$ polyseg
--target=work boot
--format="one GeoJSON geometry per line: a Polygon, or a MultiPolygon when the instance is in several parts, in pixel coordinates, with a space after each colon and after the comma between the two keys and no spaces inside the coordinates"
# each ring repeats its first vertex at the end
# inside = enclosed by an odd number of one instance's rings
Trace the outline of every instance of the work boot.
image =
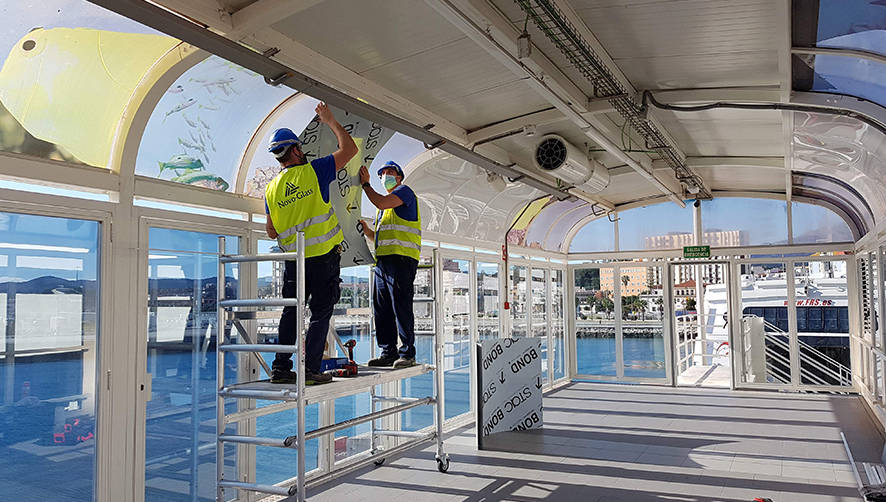
{"type": "Polygon", "coordinates": [[[394,362],[398,360],[397,355],[383,355],[379,357],[372,359],[368,361],[367,365],[371,367],[390,367],[394,362]]]}
{"type": "Polygon", "coordinates": [[[393,364],[393,368],[398,369],[403,368],[413,367],[416,363],[414,356],[413,358],[399,357],[393,364]]]}
{"type": "Polygon", "coordinates": [[[273,368],[270,381],[275,384],[297,384],[297,379],[298,375],[294,371],[277,368],[273,368]]]}
{"type": "Polygon", "coordinates": [[[322,384],[327,383],[332,381],[332,375],[327,373],[316,373],[306,369],[305,376],[305,385],[309,385],[322,384]]]}

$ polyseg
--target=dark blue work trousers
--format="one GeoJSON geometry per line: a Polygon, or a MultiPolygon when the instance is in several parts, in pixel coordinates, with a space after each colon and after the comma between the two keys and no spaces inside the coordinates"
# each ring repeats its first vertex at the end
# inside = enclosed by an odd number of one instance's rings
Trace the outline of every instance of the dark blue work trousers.
{"type": "Polygon", "coordinates": [[[383,356],[397,356],[408,358],[415,358],[415,343],[413,301],[414,290],[413,285],[418,263],[414,258],[398,255],[387,255],[378,257],[375,269],[373,305],[377,341],[383,356]],[[402,344],[398,351],[397,341],[398,337],[402,344]]]}
{"type": "MultiPolygon", "coordinates": [[[[330,321],[334,307],[340,297],[340,255],[337,248],[324,255],[305,259],[305,290],[311,315],[305,338],[305,369],[319,374],[330,321]]],[[[279,326],[279,343],[283,345],[294,345],[301,327],[296,325],[296,307],[284,307],[279,326]]],[[[283,298],[293,298],[297,297],[297,261],[286,261],[284,271],[283,298]]],[[[273,365],[273,369],[291,370],[293,366],[290,353],[277,353],[273,365]]]]}

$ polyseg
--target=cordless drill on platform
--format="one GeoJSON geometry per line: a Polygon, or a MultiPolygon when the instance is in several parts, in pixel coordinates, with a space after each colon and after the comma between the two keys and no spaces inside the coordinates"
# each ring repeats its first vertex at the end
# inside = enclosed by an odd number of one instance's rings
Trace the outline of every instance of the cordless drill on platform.
{"type": "Polygon", "coordinates": [[[352,339],[344,344],[348,351],[348,362],[336,369],[332,370],[332,375],[335,377],[352,377],[357,376],[358,368],[353,357],[353,350],[356,345],[356,341],[352,339]]]}

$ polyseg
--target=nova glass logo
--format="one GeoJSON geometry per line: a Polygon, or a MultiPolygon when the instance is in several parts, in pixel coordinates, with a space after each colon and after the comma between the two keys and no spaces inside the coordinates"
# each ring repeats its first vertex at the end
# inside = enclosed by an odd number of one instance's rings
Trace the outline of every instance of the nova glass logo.
{"type": "Polygon", "coordinates": [[[290,182],[286,182],[285,185],[286,188],[284,197],[288,197],[294,194],[295,194],[299,187],[295,185],[290,182]]]}

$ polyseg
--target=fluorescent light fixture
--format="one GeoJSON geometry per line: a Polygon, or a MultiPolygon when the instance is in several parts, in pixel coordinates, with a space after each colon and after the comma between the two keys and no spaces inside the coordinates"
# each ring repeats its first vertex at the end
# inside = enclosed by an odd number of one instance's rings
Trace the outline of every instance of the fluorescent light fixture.
{"type": "Polygon", "coordinates": [[[45,251],[72,253],[88,253],[91,251],[86,248],[80,248],[60,246],[55,246],[34,244],[12,243],[6,243],[0,242],[0,249],[17,249],[22,250],[45,251]]]}

